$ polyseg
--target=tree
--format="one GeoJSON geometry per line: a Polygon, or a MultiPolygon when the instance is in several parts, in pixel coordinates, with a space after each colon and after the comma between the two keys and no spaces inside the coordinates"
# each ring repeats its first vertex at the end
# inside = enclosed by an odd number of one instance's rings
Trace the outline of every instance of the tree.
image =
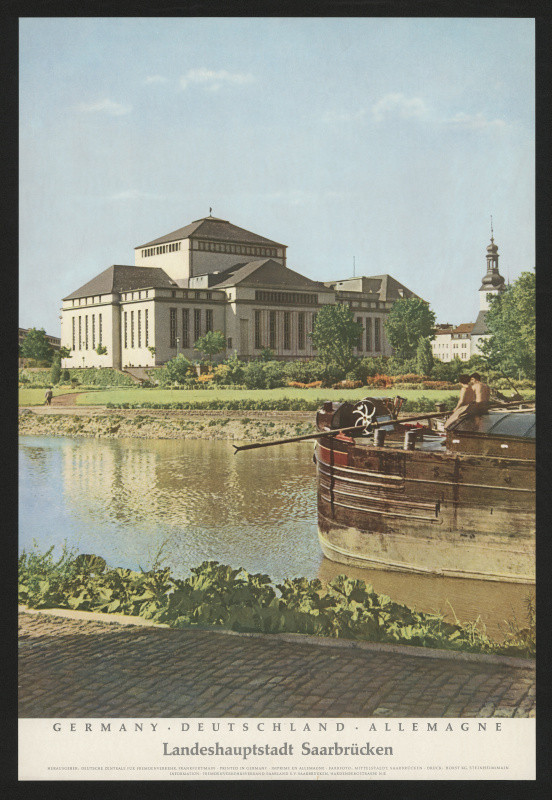
{"type": "Polygon", "coordinates": [[[489,339],[480,342],[479,348],[488,368],[501,370],[506,376],[516,378],[522,375],[527,378],[534,379],[536,370],[536,324],[535,301],[535,274],[531,272],[523,272],[518,279],[501,294],[492,299],[485,319],[490,335],[489,339]]]}
{"type": "Polygon", "coordinates": [[[167,362],[164,367],[164,373],[161,378],[162,382],[166,384],[170,384],[174,383],[183,384],[191,377],[196,376],[194,364],[181,354],[180,354],[167,362]]]}
{"type": "Polygon", "coordinates": [[[352,311],[345,303],[335,305],[326,305],[317,315],[313,330],[309,335],[314,346],[318,351],[317,357],[327,366],[333,364],[341,371],[347,372],[355,362],[354,348],[356,347],[363,330],[362,324],[356,322],[352,311]]]}
{"type": "Polygon", "coordinates": [[[224,334],[220,331],[209,331],[204,336],[199,338],[194,344],[194,348],[200,352],[209,356],[209,361],[212,361],[212,356],[218,354],[226,349],[226,340],[224,334]]]}
{"type": "Polygon", "coordinates": [[[388,340],[399,358],[411,358],[415,356],[418,344],[421,338],[433,338],[432,331],[435,325],[435,315],[426,302],[419,298],[414,297],[410,298],[401,298],[395,302],[384,324],[388,340]]]}
{"type": "Polygon", "coordinates": [[[52,362],[53,351],[46,337],[44,329],[30,328],[27,333],[20,346],[20,355],[25,358],[31,358],[40,361],[52,362]]]}
{"type": "Polygon", "coordinates": [[[59,383],[61,376],[61,356],[59,352],[54,354],[52,364],[50,371],[50,381],[53,385],[59,383]]]}
{"type": "Polygon", "coordinates": [[[106,355],[107,353],[107,349],[106,345],[98,344],[95,351],[98,355],[106,355]]]}
{"type": "Polygon", "coordinates": [[[424,337],[419,340],[416,352],[416,361],[418,374],[428,376],[431,374],[434,364],[434,360],[430,341],[429,337],[424,337]]]}
{"type": "Polygon", "coordinates": [[[63,359],[69,358],[71,354],[71,350],[67,347],[61,346],[58,352],[60,360],[63,359]]]}

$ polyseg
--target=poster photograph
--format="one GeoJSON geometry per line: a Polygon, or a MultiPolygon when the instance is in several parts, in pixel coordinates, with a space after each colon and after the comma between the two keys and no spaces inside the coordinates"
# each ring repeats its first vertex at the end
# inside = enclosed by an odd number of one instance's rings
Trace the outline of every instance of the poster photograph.
{"type": "Polygon", "coordinates": [[[23,786],[35,781],[532,781],[536,779],[535,618],[535,20],[529,17],[108,17],[26,16],[19,19],[19,635],[18,780],[23,786]]]}

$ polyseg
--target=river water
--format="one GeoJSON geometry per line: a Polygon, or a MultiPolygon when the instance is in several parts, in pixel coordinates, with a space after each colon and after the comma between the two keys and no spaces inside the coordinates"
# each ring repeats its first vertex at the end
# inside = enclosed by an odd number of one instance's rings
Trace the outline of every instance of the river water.
{"type": "Polygon", "coordinates": [[[20,549],[31,549],[35,540],[41,551],[53,545],[59,554],[64,543],[78,552],[102,555],[111,567],[150,568],[156,565],[170,567],[174,576],[187,577],[190,568],[207,559],[268,574],[276,581],[299,576],[327,581],[343,572],[367,581],[379,592],[421,610],[442,610],[450,620],[453,610],[462,622],[481,617],[489,633],[500,634],[506,619],[525,620],[524,602],[531,589],[524,586],[352,568],[332,562],[322,556],[317,539],[316,482],[312,441],[235,454],[230,441],[125,439],[101,440],[82,438],[24,436],[20,437],[20,549]]]}

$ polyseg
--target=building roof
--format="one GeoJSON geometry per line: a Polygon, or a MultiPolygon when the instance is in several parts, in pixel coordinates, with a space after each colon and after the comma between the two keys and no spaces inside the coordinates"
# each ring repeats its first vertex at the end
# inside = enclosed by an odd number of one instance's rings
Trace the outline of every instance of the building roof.
{"type": "Polygon", "coordinates": [[[471,331],[471,335],[484,335],[489,333],[485,320],[487,312],[482,309],[478,314],[478,315],[471,331]]]}
{"type": "Polygon", "coordinates": [[[154,288],[173,287],[177,285],[162,268],[122,265],[112,265],[80,288],[63,298],[64,301],[81,297],[115,293],[146,288],[154,288]]]}
{"type": "Polygon", "coordinates": [[[463,333],[471,333],[474,327],[475,323],[463,323],[456,327],[450,332],[454,334],[463,333]]]}
{"type": "Polygon", "coordinates": [[[451,424],[450,429],[456,433],[460,431],[473,432],[500,437],[514,437],[535,439],[536,423],[535,411],[531,410],[517,411],[519,410],[502,411],[498,409],[494,409],[474,417],[462,418],[451,424]]]}
{"type": "Polygon", "coordinates": [[[209,216],[195,221],[186,226],[137,247],[135,249],[141,248],[188,238],[208,239],[242,244],[263,245],[282,247],[286,246],[234,225],[228,221],[209,216]]]}
{"type": "Polygon", "coordinates": [[[404,298],[420,297],[388,274],[383,274],[374,276],[362,276],[334,281],[325,282],[326,286],[332,288],[336,291],[344,291],[358,292],[364,294],[378,294],[378,300],[382,302],[404,298]]]}
{"type": "Polygon", "coordinates": [[[279,262],[272,259],[263,259],[237,264],[220,272],[209,274],[209,284],[222,289],[240,284],[281,289],[299,289],[307,291],[329,291],[325,284],[312,280],[284,266],[279,262]]]}

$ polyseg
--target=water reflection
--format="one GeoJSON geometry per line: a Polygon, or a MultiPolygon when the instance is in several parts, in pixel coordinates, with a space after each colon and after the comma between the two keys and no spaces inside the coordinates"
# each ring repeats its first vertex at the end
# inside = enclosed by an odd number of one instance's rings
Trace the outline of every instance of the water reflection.
{"type": "Polygon", "coordinates": [[[345,570],[350,577],[359,579],[371,584],[376,592],[390,596],[393,600],[419,610],[442,612],[451,623],[457,618],[461,622],[473,622],[479,617],[486,627],[487,633],[499,637],[507,631],[506,620],[516,619],[525,625],[525,601],[528,596],[534,596],[534,588],[516,584],[445,577],[420,575],[340,565],[324,557],[317,574],[321,581],[327,583],[345,570]]]}
{"type": "Polygon", "coordinates": [[[269,574],[276,581],[301,575],[326,581],[343,572],[372,584],[377,591],[422,610],[441,610],[451,616],[449,601],[460,620],[473,620],[480,614],[492,633],[505,617],[524,619],[524,600],[530,589],[516,585],[423,576],[346,567],[323,558],[318,544],[316,514],[316,480],[310,443],[292,444],[279,448],[254,450],[236,455],[229,441],[140,440],[101,440],[24,436],[20,446],[20,547],[29,547],[35,538],[42,549],[65,543],[81,552],[92,552],[103,556],[111,566],[151,568],[157,558],[177,575],[187,576],[191,567],[206,559],[269,574]]]}
{"type": "Polygon", "coordinates": [[[80,550],[100,553],[112,564],[149,567],[162,545],[164,562],[178,574],[187,575],[189,568],[206,559],[241,565],[252,571],[268,573],[277,580],[308,573],[314,577],[322,557],[317,544],[315,472],[310,456],[313,448],[300,444],[287,447],[284,460],[277,452],[253,451],[247,456],[235,455],[230,442],[220,441],[48,439],[24,436],[21,447],[21,485],[26,487],[48,474],[48,490],[37,495],[27,491],[22,506],[22,541],[29,543],[33,537],[49,545],[66,540],[80,550]],[[62,498],[64,513],[57,532],[44,527],[44,519],[52,516],[45,507],[58,504],[62,498]],[[38,466],[31,456],[38,446],[51,450],[52,458],[38,466]]]}

